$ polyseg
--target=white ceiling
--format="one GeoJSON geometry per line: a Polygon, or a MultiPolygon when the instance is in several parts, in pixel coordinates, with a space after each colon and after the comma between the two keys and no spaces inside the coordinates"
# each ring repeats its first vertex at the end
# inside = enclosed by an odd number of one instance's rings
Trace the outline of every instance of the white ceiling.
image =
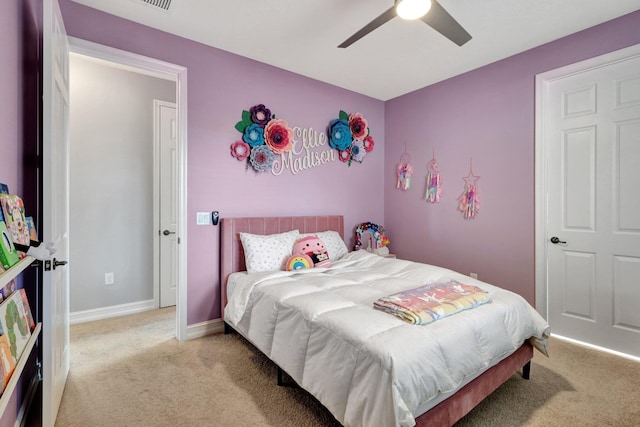
{"type": "Polygon", "coordinates": [[[335,47],[394,4],[392,0],[173,0],[168,11],[146,4],[141,0],[72,0],[130,20],[309,77],[382,100],[387,100],[471,70],[609,20],[640,9],[640,0],[439,0],[440,4],[472,35],[472,39],[460,48],[421,21],[405,21],[396,17],[346,49],[335,47]]]}

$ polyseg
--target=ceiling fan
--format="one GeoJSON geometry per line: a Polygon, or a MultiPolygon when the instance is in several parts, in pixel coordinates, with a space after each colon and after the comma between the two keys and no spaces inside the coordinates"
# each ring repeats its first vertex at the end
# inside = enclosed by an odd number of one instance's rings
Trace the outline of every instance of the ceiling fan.
{"type": "Polygon", "coordinates": [[[395,0],[394,5],[376,18],[337,47],[342,48],[346,48],[358,40],[397,16],[406,19],[420,19],[425,23],[458,45],[461,46],[472,38],[470,34],[435,0],[395,0]]]}

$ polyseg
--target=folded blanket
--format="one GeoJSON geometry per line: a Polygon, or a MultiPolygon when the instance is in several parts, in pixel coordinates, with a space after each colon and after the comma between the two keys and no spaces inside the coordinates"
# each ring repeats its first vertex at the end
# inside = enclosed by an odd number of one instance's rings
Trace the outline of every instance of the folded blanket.
{"type": "Polygon", "coordinates": [[[404,291],[385,297],[381,298],[374,302],[374,308],[391,314],[409,323],[423,325],[453,314],[476,307],[491,301],[489,293],[476,286],[462,284],[454,280],[444,283],[435,283],[404,291]]]}

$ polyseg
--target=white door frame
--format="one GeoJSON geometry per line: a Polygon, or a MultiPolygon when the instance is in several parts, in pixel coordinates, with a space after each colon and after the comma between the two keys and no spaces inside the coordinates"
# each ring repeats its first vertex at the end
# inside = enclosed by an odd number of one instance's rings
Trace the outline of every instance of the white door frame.
{"type": "Polygon", "coordinates": [[[177,166],[178,172],[178,227],[177,231],[179,240],[178,251],[178,286],[176,310],[176,336],[179,341],[187,340],[187,261],[187,141],[187,71],[186,67],[173,64],[73,37],[69,37],[70,48],[71,52],[115,63],[123,68],[138,71],[143,70],[146,74],[176,82],[176,98],[178,126],[177,133],[178,157],[177,166]]]}
{"type": "Polygon", "coordinates": [[[573,74],[599,68],[635,55],[640,54],[640,44],[632,46],[536,75],[535,104],[535,275],[536,297],[536,309],[544,318],[548,320],[548,308],[547,251],[549,235],[547,228],[547,198],[548,190],[545,143],[544,137],[546,132],[545,125],[545,109],[548,102],[550,83],[557,79],[563,78],[573,74]]]}

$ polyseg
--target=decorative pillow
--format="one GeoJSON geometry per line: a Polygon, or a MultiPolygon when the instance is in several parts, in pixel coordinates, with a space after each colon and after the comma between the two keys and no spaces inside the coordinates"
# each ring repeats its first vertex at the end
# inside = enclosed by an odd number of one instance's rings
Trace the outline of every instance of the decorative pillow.
{"type": "Polygon", "coordinates": [[[310,235],[297,240],[294,245],[292,253],[295,255],[298,254],[306,254],[312,261],[312,267],[330,267],[331,265],[328,252],[323,241],[315,235],[310,235]]]}
{"type": "Polygon", "coordinates": [[[337,260],[347,253],[348,253],[347,247],[339,233],[336,231],[324,231],[322,232],[311,233],[305,234],[301,234],[300,237],[314,235],[320,238],[324,243],[327,249],[328,254],[333,261],[337,260]]]}
{"type": "Polygon", "coordinates": [[[297,253],[288,258],[285,266],[287,271],[292,271],[302,269],[314,268],[314,264],[312,260],[308,255],[304,254],[297,253]]]}
{"type": "Polygon", "coordinates": [[[240,233],[240,237],[244,250],[247,273],[268,271],[283,270],[285,262],[292,254],[292,247],[299,234],[299,230],[293,230],[288,232],[268,235],[258,235],[247,233],[240,233]]]}

